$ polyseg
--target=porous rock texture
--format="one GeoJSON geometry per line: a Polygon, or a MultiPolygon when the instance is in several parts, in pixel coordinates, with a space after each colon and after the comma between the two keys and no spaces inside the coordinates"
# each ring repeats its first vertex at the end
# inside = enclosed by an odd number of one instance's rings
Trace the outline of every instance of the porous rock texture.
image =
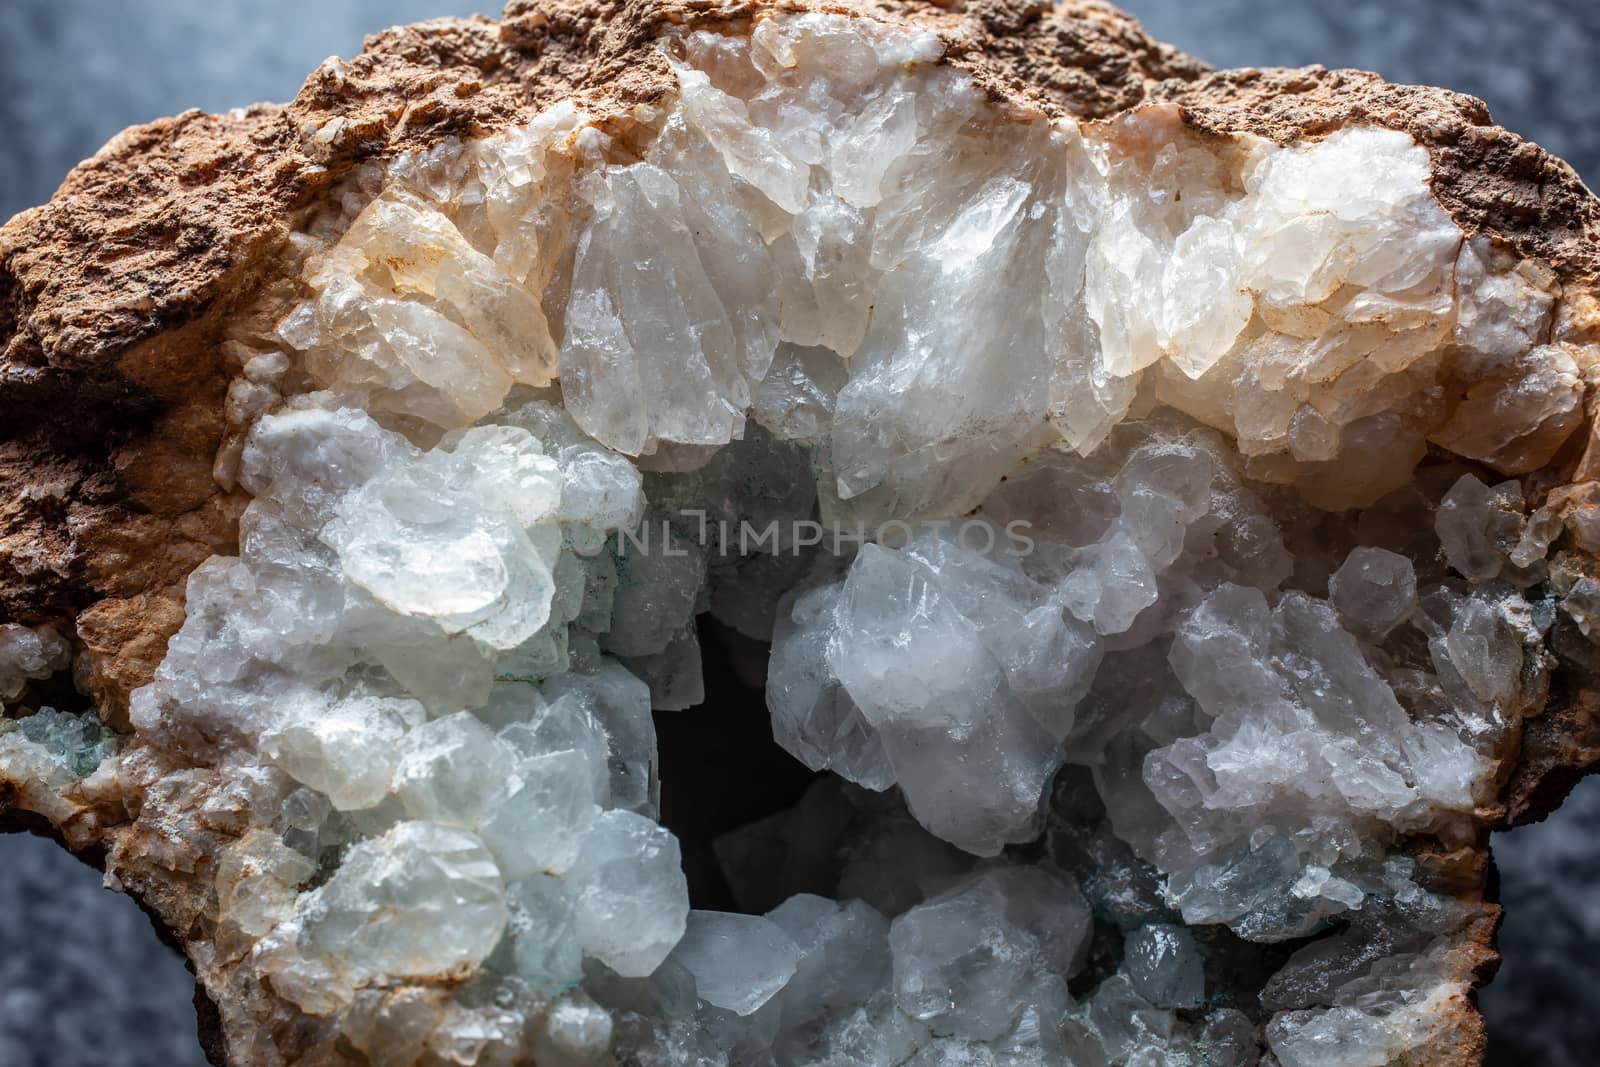
{"type": "MultiPolygon", "coordinates": [[[[501,19],[426,23],[374,36],[361,56],[319,67],[293,103],[165,120],[123,133],[0,233],[0,498],[0,812],[98,857],[195,964],[209,1053],[217,1063],[654,1062],[734,1062],[1459,1064],[1481,1059],[1484,1035],[1469,992],[1494,969],[1487,832],[1542,816],[1600,757],[1591,626],[1600,535],[1600,453],[1594,446],[1597,203],[1567,165],[1494,125],[1477,100],[1346,70],[1209,71],[1100,4],[514,3],[501,19]],[[628,165],[692,169],[710,143],[717,173],[775,250],[806,203],[783,152],[762,157],[739,98],[758,89],[743,43],[761,31],[772,56],[859,34],[880,56],[872,78],[932,79],[965,109],[949,134],[1022,154],[1065,137],[1077,171],[997,177],[910,192],[907,218],[944,209],[946,230],[896,238],[1016,256],[993,307],[1026,306],[1030,195],[1094,185],[1078,285],[1098,361],[1015,432],[972,421],[909,446],[846,433],[850,403],[894,414],[820,380],[888,358],[871,322],[840,328],[851,290],[807,324],[785,305],[780,340],[753,315],[704,423],[616,407],[597,340],[607,320],[571,294],[623,289],[629,244],[605,260],[606,225],[665,195],[628,165]],[[671,877],[677,846],[653,831],[653,735],[620,707],[693,705],[681,619],[647,596],[594,617],[595,552],[651,502],[705,503],[750,476],[706,458],[733,440],[765,488],[727,513],[811,517],[811,507],[770,500],[806,448],[823,517],[878,523],[966,514],[1045,521],[1051,494],[1093,489],[1055,570],[1001,566],[933,534],[726,587],[777,602],[711,614],[775,648],[767,698],[780,744],[810,766],[836,771],[784,821],[727,841],[725,857],[849,822],[857,851],[892,837],[907,850],[817,887],[852,904],[743,886],[767,918],[689,911],[671,877]],[[555,718],[485,694],[446,708],[469,671],[389,618],[351,621],[401,649],[305,715],[212,709],[248,656],[227,629],[274,553],[336,572],[386,611],[496,652],[495,686],[538,683],[538,708],[578,707],[568,741],[598,719],[600,780],[532,735],[555,718]],[[398,371],[337,319],[339,287],[354,278],[396,309],[449,305],[437,351],[511,320],[505,303],[478,319],[443,283],[489,261],[529,288],[548,350],[484,378],[398,371]],[[492,497],[524,522],[548,589],[536,619],[505,605],[438,606],[383,551],[406,537],[417,497],[463,513],[492,497]],[[1222,754],[1272,744],[1259,719],[1209,727],[1255,699],[1311,708],[1328,794],[1293,785],[1224,779],[1222,754]],[[1245,249],[1341,209],[1291,203],[1296,185],[1332,171],[1341,190],[1374,179],[1348,230],[1307,246],[1344,269],[1329,281],[1295,276],[1295,248],[1247,266],[1206,244],[1225,225],[1245,249]],[[1341,392],[1332,373],[1264,379],[1268,337],[1322,338],[1332,318],[1398,364],[1341,392]],[[480,211],[491,171],[536,159],[516,188],[588,174],[558,221],[480,211]],[[924,730],[974,752],[1005,751],[1004,789],[941,800],[924,730]],[[1155,675],[1152,707],[1181,709],[1126,730],[1112,705],[1155,675]],[[1220,549],[1224,575],[1195,541],[1263,525],[1280,534],[1220,549]],[[955,664],[948,673],[896,661],[893,647],[924,640],[955,664]],[[363,468],[362,480],[305,473],[304,455],[363,468]],[[950,940],[976,925],[1009,970],[950,940]],[[610,504],[553,503],[590,477],[610,504]],[[515,489],[467,484],[503,460],[515,489]],[[395,932],[366,920],[382,909],[421,917],[395,932]],[[765,356],[793,389],[767,404],[765,356]],[[886,885],[887,869],[915,869],[919,886],[886,885]],[[465,797],[475,776],[511,797],[465,797]],[[456,248],[436,275],[421,250],[456,248]],[[543,248],[512,250],[516,224],[543,248]],[[1384,240],[1406,254],[1372,268],[1384,240]]],[[[879,207],[884,181],[807,159],[853,207],[879,207]]],[[[693,608],[704,575],[639,579],[693,608]]],[[[828,290],[813,247],[805,292],[828,290]]],[[[267,688],[275,707],[311,697],[267,688]]]]}

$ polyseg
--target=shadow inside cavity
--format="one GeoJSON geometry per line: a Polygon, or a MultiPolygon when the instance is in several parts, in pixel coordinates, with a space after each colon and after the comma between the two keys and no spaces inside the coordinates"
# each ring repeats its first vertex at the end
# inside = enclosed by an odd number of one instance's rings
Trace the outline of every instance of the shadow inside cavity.
{"type": "Polygon", "coordinates": [[[713,842],[725,833],[793,806],[818,775],[794,759],[774,741],[763,687],[750,683],[765,676],[766,646],[741,635],[704,614],[698,624],[706,698],[705,703],[683,711],[656,711],[661,788],[661,822],[679,838],[693,908],[729,911],[740,910],[713,850],[713,842]]]}

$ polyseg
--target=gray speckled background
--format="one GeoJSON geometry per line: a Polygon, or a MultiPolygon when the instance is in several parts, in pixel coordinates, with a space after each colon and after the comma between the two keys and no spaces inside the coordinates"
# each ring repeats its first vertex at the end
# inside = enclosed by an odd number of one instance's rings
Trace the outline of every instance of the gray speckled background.
{"type": "MultiPolygon", "coordinates": [[[[47,198],[65,171],[126,125],[195,107],[216,110],[293,95],[304,75],[328,54],[354,54],[362,34],[394,23],[475,10],[460,0],[281,0],[271,3],[212,0],[5,0],[0,6],[0,219],[47,198]]],[[[1497,120],[1567,158],[1592,182],[1600,176],[1600,5],[1590,0],[1123,0],[1152,33],[1220,66],[1320,63],[1374,69],[1394,81],[1434,83],[1473,93],[1487,100],[1497,120]]],[[[46,842],[21,835],[0,838],[0,1067],[198,1067],[205,1062],[193,1035],[192,979],[128,898],[101,890],[97,874],[46,842]]],[[[1513,905],[1501,935],[1506,964],[1482,1000],[1491,1027],[1491,1065],[1590,1067],[1600,1041],[1600,781],[1589,781],[1546,823],[1496,839],[1504,899],[1513,905]]]]}

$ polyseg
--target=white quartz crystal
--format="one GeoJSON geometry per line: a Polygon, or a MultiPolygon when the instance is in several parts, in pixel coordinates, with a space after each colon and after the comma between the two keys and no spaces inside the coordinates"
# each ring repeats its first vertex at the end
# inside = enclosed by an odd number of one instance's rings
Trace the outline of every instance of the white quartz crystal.
{"type": "Polygon", "coordinates": [[[1357,548],[1351,552],[1342,565],[1329,579],[1330,598],[1348,628],[1362,636],[1375,640],[1381,639],[1415,610],[1417,604],[1415,571],[1411,562],[1403,556],[1381,548],[1357,548]]]}
{"type": "Polygon", "coordinates": [[[335,808],[350,810],[374,807],[386,797],[402,757],[401,744],[409,729],[422,723],[426,712],[417,701],[392,698],[356,697],[330,701],[309,693],[284,702],[281,723],[261,734],[261,754],[298,781],[325,794],[335,808]]]}
{"type": "Polygon", "coordinates": [[[613,1022],[610,1014],[590,999],[581,995],[561,999],[549,1008],[535,1037],[534,1052],[538,1062],[556,1067],[584,1067],[603,1062],[609,1050],[613,1034],[613,1022]]]}
{"type": "Polygon", "coordinates": [[[515,878],[543,873],[564,874],[576,861],[590,823],[600,810],[596,800],[596,784],[587,755],[572,749],[527,758],[517,762],[484,801],[478,823],[481,836],[500,859],[508,877],[515,878]]]}
{"type": "Polygon", "coordinates": [[[70,663],[70,646],[50,627],[33,628],[9,623],[0,626],[0,700],[9,701],[19,696],[28,681],[46,678],[70,663]]]}
{"type": "Polygon", "coordinates": [[[515,973],[541,992],[560,994],[578,983],[582,975],[582,948],[577,938],[575,902],[562,881],[551,875],[533,873],[508,887],[509,927],[515,973]]]}
{"type": "Polygon", "coordinates": [[[493,733],[469,712],[461,712],[423,724],[407,734],[402,742],[394,779],[394,791],[409,816],[470,828],[476,825],[488,799],[510,773],[511,763],[493,733]]]}
{"type": "Polygon", "coordinates": [[[1132,932],[1124,941],[1125,966],[1134,988],[1142,997],[1159,1007],[1172,1009],[1198,1007],[1205,996],[1204,960],[1193,938],[1184,927],[1165,924],[1150,924],[1132,932]]]}
{"type": "Polygon", "coordinates": [[[434,449],[403,468],[384,473],[345,497],[321,536],[338,554],[345,575],[385,606],[402,614],[433,620],[448,633],[467,632],[492,648],[513,648],[524,642],[548,622],[555,591],[554,571],[560,540],[558,521],[562,495],[560,469],[528,432],[512,427],[477,427],[463,433],[449,450],[434,449]]]}
{"type": "Polygon", "coordinates": [[[685,932],[671,958],[693,976],[698,997],[708,1003],[741,1016],[751,1015],[778,994],[794,975],[802,952],[780,925],[762,917],[696,910],[689,913],[685,932]]]}
{"type": "Polygon", "coordinates": [[[1025,1006],[1032,985],[1047,976],[1069,977],[1077,968],[1077,955],[1089,930],[1089,911],[1072,879],[1037,868],[1011,867],[988,871],[897,918],[890,929],[895,995],[901,1009],[939,1032],[988,1041],[1005,1033],[1025,1006]]]}
{"type": "Polygon", "coordinates": [[[279,926],[257,949],[265,972],[272,974],[280,989],[311,1013],[324,1014],[354,987],[375,976],[441,977],[473,968],[487,957],[503,934],[508,918],[504,882],[490,854],[473,834],[428,822],[401,822],[383,836],[355,845],[326,884],[298,898],[294,918],[279,926]]]}
{"type": "Polygon", "coordinates": [[[612,809],[596,817],[578,860],[567,878],[575,893],[576,932],[585,952],[624,976],[645,976],[656,968],[683,935],[688,909],[687,892],[680,869],[680,853],[677,841],[667,830],[632,812],[612,809]]]}

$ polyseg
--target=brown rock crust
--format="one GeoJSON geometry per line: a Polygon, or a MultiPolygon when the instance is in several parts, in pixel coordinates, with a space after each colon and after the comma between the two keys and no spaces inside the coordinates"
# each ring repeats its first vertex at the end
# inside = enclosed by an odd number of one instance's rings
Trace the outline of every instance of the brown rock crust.
{"type": "Polygon", "coordinates": [[[1312,68],[1229,70],[1159,85],[1151,95],[1180,105],[1185,122],[1199,131],[1223,134],[1252,133],[1280,143],[1311,140],[1349,126],[1381,126],[1407,132],[1429,151],[1433,165],[1432,188],[1435,197],[1468,236],[1485,234],[1525,258],[1544,259],[1570,282],[1591,282],[1600,268],[1600,204],[1568,164],[1492,122],[1486,104],[1472,96],[1434,87],[1392,85],[1370,71],[1312,68]]]}

